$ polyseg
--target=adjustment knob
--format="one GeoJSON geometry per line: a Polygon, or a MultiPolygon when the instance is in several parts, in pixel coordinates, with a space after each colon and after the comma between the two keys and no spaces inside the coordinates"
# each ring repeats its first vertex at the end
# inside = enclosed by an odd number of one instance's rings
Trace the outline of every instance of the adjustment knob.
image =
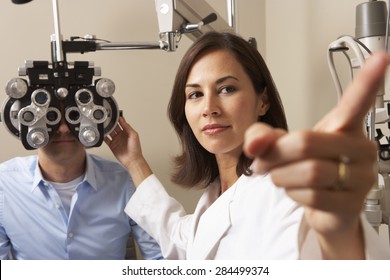
{"type": "Polygon", "coordinates": [[[103,79],[99,79],[96,85],[96,90],[99,95],[104,98],[106,98],[110,97],[114,94],[115,90],[115,85],[113,81],[109,79],[105,78],[101,78],[103,79]]]}
{"type": "Polygon", "coordinates": [[[18,78],[14,78],[9,81],[6,86],[6,93],[9,97],[17,99],[21,98],[27,93],[28,87],[26,81],[22,79],[18,78]]]}
{"type": "Polygon", "coordinates": [[[90,143],[95,141],[96,139],[96,133],[94,131],[90,130],[85,130],[83,134],[83,138],[84,138],[86,142],[90,143]]]}
{"type": "Polygon", "coordinates": [[[45,141],[45,136],[42,132],[38,131],[31,134],[31,141],[34,145],[38,146],[44,143],[45,141]]]}

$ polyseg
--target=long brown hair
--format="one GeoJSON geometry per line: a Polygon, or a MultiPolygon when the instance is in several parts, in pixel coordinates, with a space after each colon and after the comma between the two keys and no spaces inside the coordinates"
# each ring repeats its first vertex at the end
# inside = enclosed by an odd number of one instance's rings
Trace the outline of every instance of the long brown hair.
{"type": "MultiPolygon", "coordinates": [[[[168,115],[178,135],[182,149],[182,154],[174,157],[175,170],[171,177],[173,182],[186,187],[191,187],[199,185],[205,187],[217,178],[219,173],[215,155],[209,152],[200,145],[192,131],[185,116],[185,87],[190,70],[197,59],[205,52],[219,50],[229,50],[243,67],[250,79],[257,94],[261,94],[266,90],[270,106],[266,114],[261,117],[261,121],[277,128],[287,129],[287,123],[282,103],[278,92],[272,77],[264,60],[258,51],[254,47],[241,37],[235,34],[227,32],[208,32],[203,35],[194,42],[184,55],[177,71],[168,108],[168,115]]],[[[238,176],[252,174],[249,168],[252,160],[248,158],[242,152],[236,170],[238,176]]]]}

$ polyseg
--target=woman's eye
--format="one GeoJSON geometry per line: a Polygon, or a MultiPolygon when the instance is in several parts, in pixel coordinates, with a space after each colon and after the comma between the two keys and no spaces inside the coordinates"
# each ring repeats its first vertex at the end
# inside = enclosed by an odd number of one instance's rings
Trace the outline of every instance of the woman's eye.
{"type": "Polygon", "coordinates": [[[220,93],[231,93],[236,91],[236,88],[232,86],[226,86],[222,88],[221,87],[220,93]]]}
{"type": "Polygon", "coordinates": [[[201,96],[203,94],[200,92],[192,92],[187,95],[187,99],[195,99],[201,96]]]}

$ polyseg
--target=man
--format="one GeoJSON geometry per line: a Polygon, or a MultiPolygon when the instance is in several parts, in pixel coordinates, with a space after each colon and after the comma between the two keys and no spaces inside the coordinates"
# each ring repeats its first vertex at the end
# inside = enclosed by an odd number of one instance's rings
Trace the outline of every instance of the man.
{"type": "Polygon", "coordinates": [[[85,147],[74,137],[63,119],[58,130],[46,146],[39,148],[37,156],[32,156],[15,158],[0,164],[0,259],[6,259],[10,256],[15,259],[123,259],[125,255],[126,243],[130,232],[134,236],[145,259],[158,259],[162,258],[159,246],[152,238],[124,213],[125,206],[135,189],[131,178],[127,170],[117,163],[86,153],[85,147]]]}

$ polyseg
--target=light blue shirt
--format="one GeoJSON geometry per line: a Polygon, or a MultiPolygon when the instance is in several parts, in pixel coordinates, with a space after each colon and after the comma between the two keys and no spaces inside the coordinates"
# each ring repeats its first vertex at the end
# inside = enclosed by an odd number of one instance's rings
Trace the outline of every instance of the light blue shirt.
{"type": "Polygon", "coordinates": [[[60,198],[53,186],[43,179],[38,163],[37,156],[19,157],[0,164],[0,259],[6,259],[10,251],[14,259],[124,259],[128,236],[131,231],[145,259],[158,259],[162,258],[159,246],[148,234],[126,215],[124,209],[128,201],[134,192],[135,188],[128,171],[117,162],[106,160],[94,155],[87,155],[87,168],[85,177],[72,197],[69,216],[65,211],[60,198]]]}

